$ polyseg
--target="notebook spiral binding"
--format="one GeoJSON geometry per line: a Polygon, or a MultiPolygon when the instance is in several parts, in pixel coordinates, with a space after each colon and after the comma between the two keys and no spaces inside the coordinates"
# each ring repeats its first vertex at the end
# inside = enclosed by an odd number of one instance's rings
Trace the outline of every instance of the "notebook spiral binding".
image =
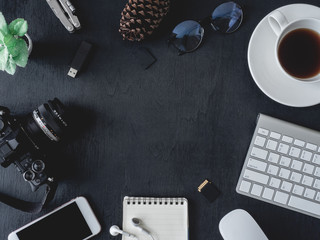
{"type": "Polygon", "coordinates": [[[128,197],[126,201],[127,205],[184,205],[185,203],[185,199],[183,198],[159,198],[141,197],[128,197]]]}

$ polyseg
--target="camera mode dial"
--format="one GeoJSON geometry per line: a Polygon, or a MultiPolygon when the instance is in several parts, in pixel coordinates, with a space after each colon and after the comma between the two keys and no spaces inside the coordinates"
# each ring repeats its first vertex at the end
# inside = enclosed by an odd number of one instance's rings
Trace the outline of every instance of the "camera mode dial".
{"type": "Polygon", "coordinates": [[[29,170],[28,170],[23,173],[23,177],[25,181],[30,181],[34,180],[35,176],[35,173],[33,171],[29,170]]]}
{"type": "Polygon", "coordinates": [[[37,173],[41,173],[45,168],[45,163],[41,160],[37,160],[33,162],[32,165],[32,170],[37,173]]]}

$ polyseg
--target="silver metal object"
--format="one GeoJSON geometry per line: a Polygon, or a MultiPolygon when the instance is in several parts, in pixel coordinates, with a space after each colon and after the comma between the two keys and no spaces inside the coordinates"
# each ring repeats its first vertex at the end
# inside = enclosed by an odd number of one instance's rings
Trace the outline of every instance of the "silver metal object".
{"type": "Polygon", "coordinates": [[[57,17],[68,31],[71,33],[81,28],[81,25],[78,18],[75,14],[75,8],[69,0],[46,0],[50,7],[57,17]]]}
{"type": "Polygon", "coordinates": [[[60,139],[59,137],[55,135],[48,129],[46,125],[41,119],[38,114],[36,110],[34,110],[32,115],[34,120],[37,122],[41,129],[46,135],[48,137],[53,141],[54,141],[58,142],[60,139]]]}

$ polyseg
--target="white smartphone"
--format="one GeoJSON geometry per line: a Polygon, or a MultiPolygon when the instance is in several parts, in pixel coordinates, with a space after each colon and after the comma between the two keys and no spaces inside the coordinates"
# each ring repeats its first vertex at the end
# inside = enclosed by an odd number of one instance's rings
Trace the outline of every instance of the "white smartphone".
{"type": "Polygon", "coordinates": [[[61,206],[49,213],[37,219],[13,232],[8,235],[8,240],[54,240],[60,239],[85,240],[97,235],[101,231],[101,227],[88,202],[84,197],[78,197],[61,206]]]}

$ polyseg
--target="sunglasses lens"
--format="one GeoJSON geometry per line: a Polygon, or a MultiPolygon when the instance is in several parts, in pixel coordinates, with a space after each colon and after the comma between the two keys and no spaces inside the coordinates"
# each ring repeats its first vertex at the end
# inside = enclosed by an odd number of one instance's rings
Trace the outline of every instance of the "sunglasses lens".
{"type": "Polygon", "coordinates": [[[224,33],[229,33],[233,32],[238,29],[242,21],[243,17],[243,12],[240,6],[237,4],[233,2],[227,2],[218,6],[213,12],[211,16],[211,24],[214,29],[224,33]]]}
{"type": "Polygon", "coordinates": [[[202,40],[204,34],[204,30],[198,22],[190,20],[189,20],[182,22],[175,27],[170,36],[170,37],[169,41],[178,49],[182,52],[190,52],[196,50],[200,44],[202,40]]]}

